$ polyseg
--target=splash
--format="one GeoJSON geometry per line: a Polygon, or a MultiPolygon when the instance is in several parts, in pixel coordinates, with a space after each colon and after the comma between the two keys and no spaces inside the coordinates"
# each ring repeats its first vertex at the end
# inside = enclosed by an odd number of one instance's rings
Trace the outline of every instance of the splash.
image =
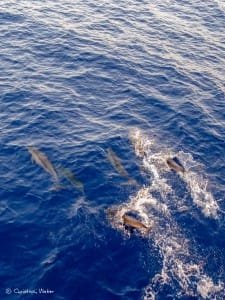
{"type": "Polygon", "coordinates": [[[131,139],[135,152],[139,158],[142,158],[143,165],[145,169],[150,175],[151,180],[148,186],[143,186],[135,195],[130,197],[128,202],[115,207],[116,213],[114,220],[114,227],[124,231],[121,220],[124,213],[131,211],[136,211],[146,226],[153,228],[149,233],[150,239],[159,250],[162,260],[162,268],[160,272],[153,277],[145,288],[143,298],[145,300],[154,300],[158,298],[164,287],[169,285],[178,298],[185,296],[196,297],[204,299],[223,299],[224,283],[220,281],[216,283],[204,272],[203,261],[194,251],[193,246],[183,233],[173,218],[170,209],[167,199],[169,195],[174,198],[175,196],[171,187],[165,175],[168,174],[168,169],[165,163],[167,155],[176,155],[181,161],[187,171],[195,173],[197,177],[190,177],[184,179],[190,188],[191,194],[195,202],[207,216],[215,216],[215,209],[212,215],[212,198],[210,198],[204,193],[206,203],[201,205],[197,201],[200,196],[196,194],[196,181],[200,189],[205,191],[204,180],[200,181],[200,176],[193,170],[196,164],[190,155],[185,157],[184,152],[174,153],[170,150],[162,151],[157,151],[157,145],[156,141],[142,134],[140,130],[136,129],[131,132],[131,139]],[[209,205],[209,210],[206,209],[209,205]]]}
{"type": "Polygon", "coordinates": [[[139,215],[146,226],[151,227],[152,229],[149,234],[152,241],[160,252],[162,259],[162,269],[160,273],[156,274],[144,291],[144,300],[157,299],[158,293],[162,290],[164,285],[176,286],[176,294],[179,296],[200,296],[204,299],[209,299],[208,296],[216,294],[217,299],[222,299],[222,293],[224,289],[224,284],[220,282],[216,284],[204,273],[203,268],[202,260],[191,252],[189,242],[184,236],[179,228],[172,218],[168,207],[164,204],[158,202],[157,199],[152,196],[151,189],[147,187],[144,187],[139,190],[135,196],[131,196],[128,202],[116,207],[116,215],[114,219],[114,227],[119,229],[125,232],[124,228],[122,225],[122,218],[123,214],[132,211],[136,211],[139,215]]]}
{"type": "MultiPolygon", "coordinates": [[[[185,174],[179,173],[179,175],[186,184],[194,203],[200,208],[202,213],[207,217],[218,218],[219,207],[211,192],[208,189],[208,181],[205,175],[201,174],[202,166],[194,160],[191,154],[184,153],[183,151],[175,152],[168,149],[162,151],[158,149],[156,141],[143,134],[139,129],[133,129],[130,133],[130,138],[134,147],[135,152],[137,156],[143,159],[143,165],[146,171],[148,171],[152,178],[151,188],[159,191],[164,198],[169,194],[173,193],[173,190],[167,181],[165,175],[169,170],[165,160],[169,157],[177,157],[186,170],[185,174]]],[[[179,203],[183,205],[182,201],[179,203]]]]}
{"type": "Polygon", "coordinates": [[[193,201],[201,210],[205,216],[214,218],[218,218],[218,213],[219,207],[211,192],[207,189],[208,181],[206,177],[197,170],[202,169],[201,165],[195,162],[191,154],[184,153],[183,151],[178,151],[177,156],[180,160],[184,166],[185,170],[188,170],[184,174],[180,174],[180,175],[186,183],[192,197],[193,201]]]}
{"type": "Polygon", "coordinates": [[[164,198],[170,193],[172,193],[172,188],[164,177],[163,174],[167,168],[166,165],[166,158],[172,153],[168,151],[162,152],[158,151],[156,142],[154,138],[155,137],[149,138],[145,135],[144,135],[139,129],[135,128],[130,131],[130,139],[132,144],[134,148],[135,153],[138,157],[143,159],[143,166],[146,171],[151,175],[151,190],[159,191],[164,198]]]}

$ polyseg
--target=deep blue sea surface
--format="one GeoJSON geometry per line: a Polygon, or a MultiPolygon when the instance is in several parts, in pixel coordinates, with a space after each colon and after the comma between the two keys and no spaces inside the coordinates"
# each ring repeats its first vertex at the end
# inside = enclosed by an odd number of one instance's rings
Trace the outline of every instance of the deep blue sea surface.
{"type": "Polygon", "coordinates": [[[225,0],[166,0],[162,1],[108,0],[97,1],[89,0],[1,0],[0,7],[0,259],[0,300],[49,300],[169,300],[225,299],[225,38],[225,0]],[[49,160],[57,172],[59,179],[56,183],[46,170],[31,159],[27,146],[33,146],[49,160]],[[152,230],[147,233],[127,229],[122,224],[122,216],[128,212],[152,230]],[[174,156],[185,169],[185,173],[171,171],[165,161],[174,156]],[[115,215],[109,219],[109,211],[113,208],[115,215]]]}

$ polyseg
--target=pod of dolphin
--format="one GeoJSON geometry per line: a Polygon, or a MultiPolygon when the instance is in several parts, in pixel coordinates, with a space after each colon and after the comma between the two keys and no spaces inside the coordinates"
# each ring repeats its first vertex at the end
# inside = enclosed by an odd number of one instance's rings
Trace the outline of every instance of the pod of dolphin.
{"type": "MultiPolygon", "coordinates": [[[[60,180],[59,174],[65,177],[71,184],[73,186],[84,194],[84,186],[82,182],[78,179],[75,176],[70,170],[62,167],[58,169],[55,168],[47,156],[40,150],[33,146],[28,146],[28,151],[31,155],[33,161],[51,175],[52,178],[55,183],[59,184],[60,180]]],[[[108,148],[106,154],[107,154],[107,158],[111,165],[116,170],[119,175],[127,180],[127,184],[136,186],[138,185],[136,180],[131,178],[130,177],[127,171],[122,164],[121,160],[115,152],[110,148],[108,148]]],[[[120,221],[123,227],[127,230],[131,231],[135,230],[145,234],[152,230],[136,217],[130,215],[129,212],[125,212],[120,217],[120,221]]],[[[168,168],[178,173],[184,173],[185,169],[176,157],[167,157],[166,162],[168,168]]],[[[108,217],[112,219],[118,217],[116,209],[109,208],[106,212],[107,212],[108,217]]]]}

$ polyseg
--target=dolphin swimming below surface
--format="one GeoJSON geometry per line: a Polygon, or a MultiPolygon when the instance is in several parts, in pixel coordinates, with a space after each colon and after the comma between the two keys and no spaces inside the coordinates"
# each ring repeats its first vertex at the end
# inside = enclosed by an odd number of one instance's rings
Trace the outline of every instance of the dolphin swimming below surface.
{"type": "Polygon", "coordinates": [[[62,174],[71,184],[73,186],[83,193],[84,195],[84,186],[82,182],[73,174],[69,168],[59,167],[61,168],[57,169],[59,173],[59,176],[61,172],[62,174]]]}
{"type": "Polygon", "coordinates": [[[176,158],[168,158],[166,161],[167,164],[170,168],[171,169],[177,172],[179,172],[184,173],[185,172],[185,168],[179,163],[174,159],[176,158]]]}
{"type": "Polygon", "coordinates": [[[123,177],[127,178],[128,180],[128,184],[134,185],[138,185],[135,179],[130,178],[129,174],[128,173],[123,166],[120,159],[116,154],[111,148],[108,148],[107,151],[107,157],[109,161],[116,171],[123,177]]]}
{"type": "Polygon", "coordinates": [[[31,146],[28,146],[28,151],[31,155],[32,157],[32,161],[34,161],[54,178],[54,180],[58,181],[59,179],[56,171],[52,164],[49,160],[47,156],[42,152],[35,147],[31,146]]]}

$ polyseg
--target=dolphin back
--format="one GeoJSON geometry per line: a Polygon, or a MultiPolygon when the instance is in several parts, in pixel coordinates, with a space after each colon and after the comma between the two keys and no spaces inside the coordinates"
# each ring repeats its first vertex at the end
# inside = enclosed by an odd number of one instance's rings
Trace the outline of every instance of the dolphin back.
{"type": "Polygon", "coordinates": [[[130,216],[126,214],[124,214],[122,218],[123,220],[124,225],[126,225],[136,229],[146,229],[144,230],[148,229],[148,227],[140,221],[135,218],[130,216]]]}
{"type": "Polygon", "coordinates": [[[173,170],[177,172],[181,172],[183,173],[185,172],[185,168],[183,166],[179,161],[178,163],[178,160],[174,158],[168,158],[167,161],[166,160],[168,166],[173,170]]]}
{"type": "Polygon", "coordinates": [[[42,152],[33,146],[29,146],[28,149],[28,150],[32,157],[33,162],[34,161],[47,172],[51,175],[52,175],[53,178],[58,181],[58,179],[59,179],[56,171],[52,164],[49,160],[47,156],[42,152]]]}

